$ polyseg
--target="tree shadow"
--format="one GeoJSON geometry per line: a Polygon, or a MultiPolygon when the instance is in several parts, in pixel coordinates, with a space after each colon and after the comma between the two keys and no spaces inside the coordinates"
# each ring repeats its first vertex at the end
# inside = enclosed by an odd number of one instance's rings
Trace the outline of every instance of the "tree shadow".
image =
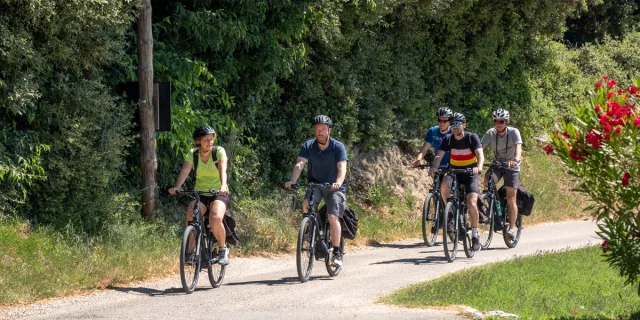
{"type": "MultiPolygon", "coordinates": [[[[269,286],[273,286],[290,285],[298,283],[301,283],[298,277],[286,277],[281,279],[275,280],[257,280],[253,281],[235,282],[227,283],[222,285],[229,286],[248,285],[255,284],[259,284],[269,286]]],[[[327,276],[311,276],[308,281],[317,280],[331,280],[331,277],[327,276]]]]}

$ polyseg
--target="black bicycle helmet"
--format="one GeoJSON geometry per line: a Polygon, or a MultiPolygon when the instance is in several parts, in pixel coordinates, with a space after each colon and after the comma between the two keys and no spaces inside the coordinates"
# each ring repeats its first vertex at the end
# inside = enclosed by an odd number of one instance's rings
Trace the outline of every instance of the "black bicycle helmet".
{"type": "Polygon", "coordinates": [[[215,134],[215,130],[209,126],[202,126],[195,129],[192,136],[194,140],[196,140],[206,135],[213,134],[215,134]]]}
{"type": "Polygon", "coordinates": [[[450,118],[449,117],[450,121],[457,121],[461,122],[466,123],[466,119],[464,115],[461,113],[456,113],[458,112],[454,113],[453,114],[450,118]]]}
{"type": "Polygon", "coordinates": [[[443,117],[450,118],[453,114],[453,113],[449,108],[445,107],[442,107],[438,109],[436,113],[436,117],[443,117]]]}
{"type": "Polygon", "coordinates": [[[493,118],[496,119],[504,119],[509,120],[509,113],[507,110],[500,108],[493,112],[493,118]]]}
{"type": "Polygon", "coordinates": [[[328,116],[324,115],[316,115],[318,116],[314,117],[312,124],[312,128],[313,127],[317,124],[326,124],[330,127],[332,127],[333,123],[331,119],[328,116]]]}

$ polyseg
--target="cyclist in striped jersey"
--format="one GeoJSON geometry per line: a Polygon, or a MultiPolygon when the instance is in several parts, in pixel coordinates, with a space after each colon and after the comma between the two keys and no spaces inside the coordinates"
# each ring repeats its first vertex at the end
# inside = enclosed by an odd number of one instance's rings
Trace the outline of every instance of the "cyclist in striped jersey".
{"type": "MultiPolygon", "coordinates": [[[[479,241],[478,228],[479,220],[477,204],[478,194],[478,177],[482,170],[484,159],[483,150],[479,137],[474,133],[465,132],[466,124],[466,119],[464,115],[460,113],[454,113],[451,119],[452,134],[446,136],[441,142],[440,147],[432,165],[430,173],[433,177],[435,170],[439,167],[443,156],[448,152],[450,153],[450,167],[453,169],[460,169],[471,168],[473,172],[467,173],[457,174],[458,182],[465,186],[466,192],[467,207],[469,211],[472,230],[472,246],[474,251],[479,251],[481,246],[479,241]]],[[[441,185],[441,191],[445,199],[449,197],[452,183],[452,177],[448,175],[445,179],[446,183],[441,185]]]]}

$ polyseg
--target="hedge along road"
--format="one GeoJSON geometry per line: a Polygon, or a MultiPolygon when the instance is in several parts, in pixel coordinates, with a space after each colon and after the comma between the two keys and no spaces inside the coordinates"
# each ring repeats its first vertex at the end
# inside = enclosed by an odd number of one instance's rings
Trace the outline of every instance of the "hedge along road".
{"type": "Polygon", "coordinates": [[[323,263],[316,262],[310,281],[303,283],[298,282],[295,264],[295,256],[290,255],[274,258],[237,258],[231,260],[222,286],[216,290],[210,287],[205,271],[201,276],[198,287],[193,294],[187,295],[182,291],[179,276],[155,282],[120,287],[86,296],[58,299],[23,307],[4,310],[0,315],[0,319],[48,319],[131,318],[167,319],[184,318],[221,318],[244,319],[268,318],[297,319],[341,319],[346,318],[369,319],[461,319],[457,311],[414,309],[408,309],[375,303],[379,298],[407,285],[434,279],[446,274],[470,267],[535,253],[540,250],[557,250],[601,243],[595,232],[598,228],[593,221],[571,221],[524,228],[519,245],[513,249],[507,249],[499,233],[495,236],[490,249],[477,253],[473,259],[467,259],[462,251],[453,263],[446,263],[441,245],[429,248],[420,241],[413,240],[381,245],[377,247],[353,248],[346,247],[343,270],[336,278],[329,278],[323,263]]]}

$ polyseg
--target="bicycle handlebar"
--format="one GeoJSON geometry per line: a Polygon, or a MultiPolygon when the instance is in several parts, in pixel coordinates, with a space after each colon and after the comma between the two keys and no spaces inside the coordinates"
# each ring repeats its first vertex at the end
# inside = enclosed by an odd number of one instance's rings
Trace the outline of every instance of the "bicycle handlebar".
{"type": "Polygon", "coordinates": [[[319,187],[330,187],[333,185],[330,183],[316,183],[310,182],[306,184],[299,184],[297,183],[293,185],[291,185],[291,189],[297,190],[303,186],[306,186],[310,188],[319,187]]]}
{"type": "Polygon", "coordinates": [[[499,168],[501,169],[505,168],[509,168],[508,163],[509,162],[501,162],[497,164],[493,163],[487,164],[482,165],[485,167],[499,168]]]}
{"type": "Polygon", "coordinates": [[[219,192],[211,188],[209,191],[189,190],[182,189],[178,189],[177,191],[176,189],[176,195],[191,195],[196,194],[208,196],[216,196],[218,193],[219,192]]]}

